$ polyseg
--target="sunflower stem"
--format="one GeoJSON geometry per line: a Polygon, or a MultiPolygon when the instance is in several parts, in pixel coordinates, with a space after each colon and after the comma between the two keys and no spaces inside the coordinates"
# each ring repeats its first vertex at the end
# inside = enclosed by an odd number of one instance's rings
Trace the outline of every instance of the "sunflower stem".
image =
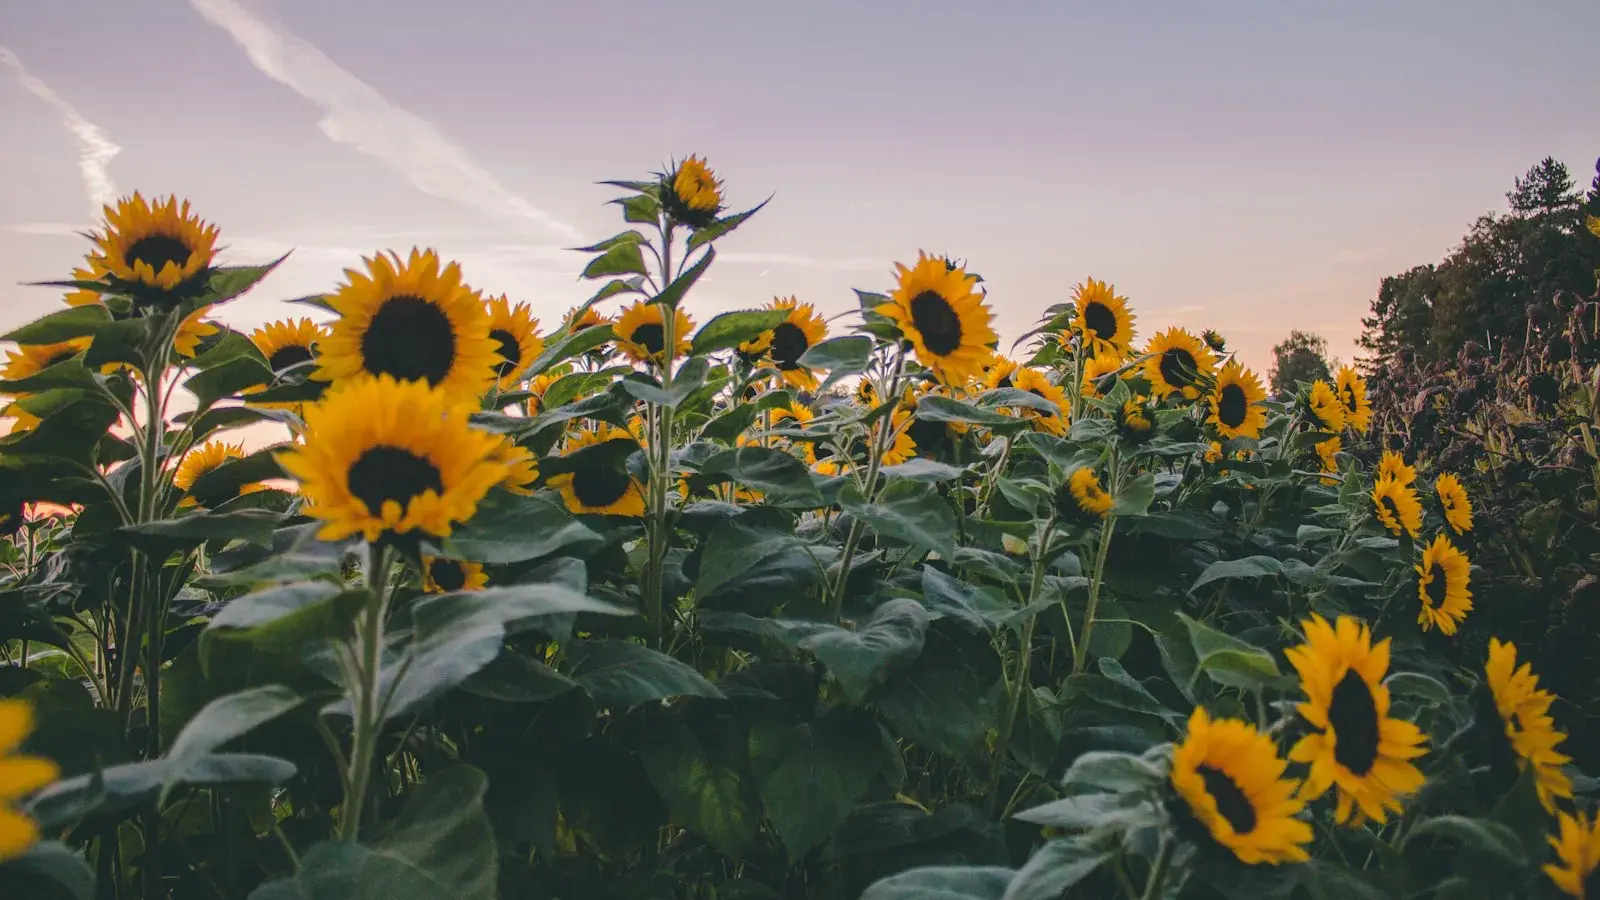
{"type": "Polygon", "coordinates": [[[1176,847],[1176,843],[1169,834],[1164,832],[1161,838],[1157,856],[1153,864],[1142,896],[1144,900],[1157,900],[1162,894],[1176,847]]]}
{"type": "MultiPolygon", "coordinates": [[[[990,787],[990,810],[999,802],[999,788],[1010,743],[1023,700],[1028,691],[1032,658],[1032,648],[1037,616],[1030,616],[1026,620],[1021,631],[1015,675],[1011,680],[1008,711],[996,739],[994,763],[990,787]]],[[[1053,514],[1041,531],[1038,545],[1035,549],[1032,568],[1032,579],[1023,609],[1032,606],[1037,600],[1042,589],[1046,570],[1046,556],[1053,535],[1055,520],[1053,514]]]]}
{"type": "Polygon", "coordinates": [[[1098,603],[1101,595],[1106,562],[1114,528],[1115,518],[1108,516],[1101,526],[1100,540],[1089,586],[1089,591],[1082,630],[1073,647],[1073,674],[1080,674],[1086,662],[1090,640],[1095,623],[1098,603]]]}
{"type": "MultiPolygon", "coordinates": [[[[647,570],[645,574],[645,614],[650,633],[650,645],[658,648],[662,645],[664,633],[664,561],[668,543],[667,512],[671,463],[673,411],[669,405],[654,406],[652,443],[645,456],[652,462],[649,489],[647,570]]],[[[675,343],[676,307],[662,306],[663,358],[659,367],[662,390],[669,393],[672,383],[675,343]]],[[[663,287],[672,283],[672,223],[670,219],[660,226],[661,244],[660,260],[663,287]]]]}
{"type": "MultiPolygon", "coordinates": [[[[889,409],[880,419],[873,432],[866,477],[862,487],[863,503],[873,502],[882,457],[891,443],[894,427],[894,409],[889,409]]],[[[846,539],[838,573],[829,588],[828,599],[831,616],[835,622],[840,619],[851,564],[864,529],[860,518],[852,516],[852,523],[846,539]]],[[[885,395],[898,407],[906,353],[902,350],[896,354],[895,366],[888,380],[885,395]]]]}
{"type": "Polygon", "coordinates": [[[356,646],[350,648],[355,661],[354,684],[347,685],[347,692],[353,694],[355,703],[350,769],[338,829],[339,840],[353,841],[357,838],[363,814],[376,751],[377,739],[381,730],[380,688],[383,642],[383,627],[387,612],[389,571],[393,564],[393,551],[386,547],[376,552],[369,544],[363,566],[368,598],[357,624],[356,646]]]}

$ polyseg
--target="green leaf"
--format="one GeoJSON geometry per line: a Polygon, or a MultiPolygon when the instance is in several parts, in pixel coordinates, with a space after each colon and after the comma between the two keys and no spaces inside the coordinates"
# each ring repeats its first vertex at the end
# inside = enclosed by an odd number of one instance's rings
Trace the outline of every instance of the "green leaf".
{"type": "Polygon", "coordinates": [[[624,219],[629,222],[654,223],[658,221],[661,208],[659,200],[655,197],[645,193],[641,193],[631,197],[617,199],[609,202],[622,206],[624,210],[624,219]]]}
{"type": "Polygon", "coordinates": [[[825,340],[810,347],[798,360],[799,365],[807,368],[827,370],[837,376],[860,373],[865,370],[871,357],[873,342],[868,336],[852,335],[825,340]]]}
{"type": "Polygon", "coordinates": [[[274,411],[238,406],[208,408],[197,417],[191,416],[176,417],[181,421],[190,424],[192,441],[195,446],[203,443],[208,436],[217,432],[264,422],[274,421],[274,411]]]}
{"type": "Polygon", "coordinates": [[[880,474],[891,478],[933,483],[957,480],[963,475],[965,469],[921,457],[914,457],[906,462],[881,469],[880,474]]]}
{"type": "Polygon", "coordinates": [[[462,689],[476,696],[509,703],[544,703],[579,687],[576,683],[543,663],[514,652],[503,652],[486,666],[462,682],[462,689]]]}
{"type": "Polygon", "coordinates": [[[51,390],[95,391],[101,388],[94,372],[84,366],[81,358],[73,357],[50,366],[31,376],[20,379],[0,382],[0,394],[20,395],[51,390]]]}
{"type": "Polygon", "coordinates": [[[969,866],[927,866],[907,870],[880,880],[869,886],[859,900],[1002,900],[1015,872],[1009,868],[969,866]]]}
{"type": "MultiPolygon", "coordinates": [[[[47,833],[91,817],[109,817],[152,804],[166,782],[172,762],[160,759],[112,766],[92,773],[61,780],[45,787],[27,801],[24,809],[47,833]]],[[[212,753],[192,759],[185,764],[181,781],[191,785],[217,785],[251,783],[280,784],[295,776],[296,768],[292,763],[275,757],[244,753],[212,753]]]]}
{"type": "Polygon", "coordinates": [[[1280,575],[1283,571],[1282,563],[1274,557],[1258,555],[1234,560],[1219,561],[1209,565],[1190,588],[1190,593],[1205,585],[1218,580],[1249,578],[1280,575]]]}
{"type": "Polygon", "coordinates": [[[936,551],[945,559],[954,555],[956,520],[953,510],[931,485],[905,480],[891,482],[882,492],[874,503],[867,503],[853,484],[848,484],[840,491],[839,500],[844,509],[870,526],[881,535],[919,547],[936,551]]]}
{"type": "Polygon", "coordinates": [[[631,274],[648,274],[639,241],[622,241],[616,243],[612,243],[586,266],[582,274],[583,278],[592,279],[616,275],[631,274]]]}
{"type": "Polygon", "coordinates": [[[453,529],[451,536],[442,542],[440,555],[495,565],[524,562],[554,555],[561,552],[580,553],[603,542],[600,536],[577,520],[560,504],[543,497],[504,494],[492,497],[480,506],[470,521],[453,529]]]}
{"type": "Polygon", "coordinates": [[[1445,705],[1451,703],[1452,695],[1450,689],[1440,681],[1432,677],[1418,672],[1401,671],[1392,673],[1383,681],[1393,695],[1415,697],[1431,705],[1445,705]]]}
{"type": "Polygon", "coordinates": [[[1279,681],[1280,673],[1273,656],[1265,650],[1214,629],[1180,612],[1179,617],[1187,629],[1198,667],[1214,681],[1228,687],[1257,690],[1279,681]]]}
{"type": "Polygon", "coordinates": [[[1313,859],[1294,867],[1301,883],[1315,900],[1390,900],[1403,894],[1398,885],[1387,884],[1377,880],[1383,875],[1381,871],[1365,872],[1351,869],[1337,861],[1313,859]]]}
{"type": "Polygon", "coordinates": [[[286,259],[289,252],[274,261],[265,265],[251,266],[233,266],[215,267],[208,270],[207,283],[196,298],[186,302],[186,308],[195,309],[204,306],[221,304],[232,300],[251,289],[286,259]]]}
{"type": "Polygon", "coordinates": [[[187,723],[164,755],[170,766],[163,781],[159,804],[164,804],[172,789],[184,779],[189,765],[263,724],[291,710],[303,701],[294,691],[280,685],[264,685],[211,700],[187,723]]]}
{"type": "Polygon", "coordinates": [[[282,449],[281,445],[261,449],[243,457],[228,460],[196,479],[190,488],[189,495],[205,506],[218,506],[238,495],[244,486],[266,480],[284,478],[286,474],[276,460],[276,453],[282,449]]]}
{"type": "Polygon", "coordinates": [[[1063,788],[1082,788],[1092,790],[1122,792],[1140,791],[1162,784],[1167,777],[1165,771],[1144,757],[1113,751],[1089,751],[1079,755],[1062,778],[1063,788]]]}
{"type": "Polygon", "coordinates": [[[748,767],[748,738],[737,721],[730,718],[712,718],[697,730],[677,716],[650,728],[650,738],[640,750],[646,772],[674,819],[707,841],[714,849],[738,861],[761,830],[753,782],[744,772],[748,767]]]}
{"type": "Polygon", "coordinates": [[[63,342],[75,338],[94,335],[100,327],[111,322],[111,315],[105,306],[97,304],[62,309],[21,326],[0,337],[0,342],[13,342],[18,344],[39,345],[63,342]]]}
{"type": "Polygon", "coordinates": [[[793,623],[803,636],[796,642],[799,647],[814,654],[841,686],[848,700],[856,705],[862,703],[868,692],[886,679],[889,674],[910,664],[922,653],[929,618],[926,610],[914,600],[901,598],[888,601],[877,608],[859,630],[853,631],[824,623],[793,623]]]}
{"type": "Polygon", "coordinates": [[[1034,854],[1025,866],[1018,871],[1003,896],[1003,900],[1058,900],[1092,873],[1110,857],[1109,853],[1095,848],[1079,839],[1052,840],[1034,854]]]}
{"type": "Polygon", "coordinates": [[[662,304],[669,308],[676,308],[688,291],[707,269],[715,257],[715,248],[707,247],[705,252],[696,263],[682,273],[654,298],[654,302],[662,304]]]}
{"type": "Polygon", "coordinates": [[[751,763],[767,818],[786,848],[790,862],[797,862],[812,848],[821,843],[846,820],[881,769],[884,750],[879,728],[870,714],[835,710],[810,723],[787,726],[762,723],[754,726],[750,734],[751,763]]]}
{"type": "Polygon", "coordinates": [[[269,386],[274,382],[274,375],[268,367],[254,357],[240,357],[195,374],[185,382],[185,388],[196,396],[198,409],[206,409],[221,399],[234,396],[249,388],[269,386]]]}
{"type": "Polygon", "coordinates": [[[638,245],[647,241],[646,236],[637,230],[628,230],[612,237],[591,245],[575,248],[575,252],[592,253],[600,253],[623,245],[638,245]]]}
{"type": "Polygon", "coordinates": [[[754,528],[735,519],[717,522],[708,536],[699,566],[699,577],[694,590],[698,597],[709,597],[724,586],[735,582],[745,573],[762,567],[777,556],[806,551],[806,544],[790,532],[754,528]]]}
{"type": "Polygon", "coordinates": [[[93,452],[118,418],[117,409],[102,397],[69,390],[37,394],[15,401],[20,408],[42,418],[41,422],[29,431],[0,438],[0,454],[9,457],[41,456],[93,465],[93,452]]]}
{"type": "Polygon", "coordinates": [[[922,655],[908,668],[896,674],[874,695],[878,707],[900,735],[919,746],[962,759],[983,749],[985,735],[998,725],[1003,688],[998,659],[989,647],[988,639],[961,635],[960,641],[935,630],[928,635],[922,655]]]}
{"type": "Polygon", "coordinates": [[[1083,673],[1068,676],[1062,689],[1062,700],[1070,707],[1099,707],[1126,711],[1157,718],[1175,726],[1181,724],[1185,716],[1167,707],[1135,680],[1112,678],[1102,674],[1083,673]]]}
{"type": "Polygon", "coordinates": [[[68,898],[75,900],[94,900],[96,876],[82,854],[54,840],[35,844],[27,853],[9,860],[0,868],[0,896],[41,900],[68,898]]]}
{"type": "Polygon", "coordinates": [[[1145,516],[1154,498],[1155,488],[1154,476],[1150,473],[1146,472],[1124,485],[1115,498],[1115,503],[1111,515],[1120,516],[1145,516]]]}
{"type": "Polygon", "coordinates": [[[755,447],[742,447],[721,452],[707,460],[700,468],[700,478],[722,480],[726,478],[743,485],[773,495],[773,500],[801,505],[821,505],[822,499],[814,485],[810,472],[802,462],[789,453],[771,448],[755,447]]]}
{"type": "Polygon", "coordinates": [[[690,353],[695,356],[702,356],[721,350],[733,348],[744,342],[755,338],[785,321],[791,312],[787,308],[728,312],[714,317],[698,330],[694,336],[690,353]]]}
{"type": "Polygon", "coordinates": [[[600,705],[626,707],[676,696],[723,697],[719,690],[696,671],[679,660],[639,644],[613,640],[593,640],[573,644],[566,649],[572,664],[568,674],[589,692],[600,705]]]}
{"type": "Polygon", "coordinates": [[[703,439],[731,443],[741,434],[753,426],[760,414],[760,410],[755,404],[741,403],[734,406],[726,412],[713,418],[702,430],[701,435],[703,439]]]}
{"type": "Polygon", "coordinates": [[[280,517],[277,513],[258,509],[244,509],[233,512],[217,513],[192,513],[175,518],[121,527],[119,532],[128,536],[130,543],[157,553],[168,553],[218,540],[242,540],[254,545],[271,548],[274,529],[280,517]]]}
{"type": "Polygon", "coordinates": [[[1121,794],[1096,792],[1074,795],[1017,813],[1013,818],[1023,822],[1051,828],[1085,831],[1124,826],[1128,812],[1136,813],[1136,822],[1155,818],[1157,814],[1145,801],[1129,798],[1121,794]]]}
{"type": "Polygon", "coordinates": [[[994,614],[1012,611],[1008,604],[987,603],[981,599],[985,596],[979,587],[952,577],[930,565],[922,568],[921,588],[924,603],[930,612],[956,621],[973,631],[983,632],[992,629],[996,623],[994,614]]]}
{"type": "Polygon", "coordinates": [[[691,251],[732,231],[770,202],[770,198],[750,210],[720,218],[694,231],[688,239],[687,249],[691,251]]]}
{"type": "Polygon", "coordinates": [[[224,604],[207,625],[208,635],[215,639],[238,641],[269,647],[292,647],[316,638],[330,638],[342,634],[364,602],[365,594],[360,591],[344,591],[337,585],[320,581],[306,581],[271,587],[237,597],[224,604]]]}
{"type": "Polygon", "coordinates": [[[614,335],[611,325],[597,325],[564,336],[548,345],[543,351],[529,366],[524,375],[530,378],[544,373],[554,366],[570,358],[592,350],[613,339],[614,335]]]}
{"type": "Polygon", "coordinates": [[[670,389],[663,389],[650,378],[641,373],[631,375],[620,382],[627,393],[644,402],[659,406],[676,409],[704,384],[710,365],[705,359],[696,357],[687,361],[675,376],[670,389]]]}
{"type": "Polygon", "coordinates": [[[1429,818],[1416,825],[1406,836],[1405,843],[1407,847],[1419,838],[1428,837],[1458,841],[1471,851],[1488,853],[1514,866],[1526,865],[1526,854],[1521,842],[1511,828],[1494,821],[1457,815],[1441,815],[1429,818]]]}
{"type": "Polygon", "coordinates": [[[985,426],[1017,426],[1023,424],[1018,419],[985,410],[950,398],[934,396],[924,396],[918,401],[915,417],[928,421],[939,421],[975,424],[985,426]]]}
{"type": "Polygon", "coordinates": [[[621,375],[633,371],[627,367],[612,367],[596,372],[577,372],[559,378],[547,388],[542,397],[544,408],[551,409],[561,407],[574,400],[588,397],[610,386],[621,375]]]}

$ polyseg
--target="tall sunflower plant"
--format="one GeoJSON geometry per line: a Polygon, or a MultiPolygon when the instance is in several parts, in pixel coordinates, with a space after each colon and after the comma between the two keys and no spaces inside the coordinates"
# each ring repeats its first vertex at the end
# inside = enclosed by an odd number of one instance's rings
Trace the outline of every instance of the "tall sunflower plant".
{"type": "Polygon", "coordinates": [[[422,248],[355,259],[341,281],[247,335],[213,321],[213,312],[271,270],[217,265],[218,232],[176,199],[129,198],[110,210],[62,309],[8,335],[0,479],[0,896],[241,897],[803,896],[825,898],[1600,896],[1591,782],[1573,767],[1562,700],[1539,677],[1547,661],[1483,628],[1474,509],[1461,475],[1383,449],[1362,373],[1350,368],[1278,402],[1218,333],[1175,327],[1141,337],[1130,302],[1111,282],[1087,277],[1016,343],[1001,347],[986,283],[963,259],[920,252],[830,319],[816,298],[783,295],[715,315],[697,308],[693,291],[723,240],[765,205],[730,215],[725,184],[694,155],[640,181],[613,181],[628,231],[580,249],[596,293],[565,313],[472,287],[460,266],[422,248]]]}

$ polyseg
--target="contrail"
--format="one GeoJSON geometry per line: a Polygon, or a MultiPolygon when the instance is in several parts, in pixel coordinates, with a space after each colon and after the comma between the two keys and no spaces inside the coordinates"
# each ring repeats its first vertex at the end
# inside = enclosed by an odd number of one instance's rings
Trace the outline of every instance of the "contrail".
{"type": "Polygon", "coordinates": [[[260,72],[288,87],[321,109],[319,127],[329,139],[377,158],[425,193],[460,202],[502,219],[533,223],[573,241],[583,239],[578,229],[513,194],[429,122],[387,100],[378,91],[332,61],[312,44],[256,15],[234,0],[190,0],[192,6],[206,19],[229,34],[260,72]]]}
{"type": "Polygon", "coordinates": [[[110,161],[121,152],[121,147],[109,140],[104,131],[82,117],[72,105],[62,98],[46,84],[29,73],[20,60],[9,48],[0,45],[0,61],[13,70],[22,86],[31,93],[54,108],[80,144],[79,165],[86,190],[92,204],[91,219],[98,219],[106,205],[114,203],[117,197],[117,190],[107,171],[110,161]]]}

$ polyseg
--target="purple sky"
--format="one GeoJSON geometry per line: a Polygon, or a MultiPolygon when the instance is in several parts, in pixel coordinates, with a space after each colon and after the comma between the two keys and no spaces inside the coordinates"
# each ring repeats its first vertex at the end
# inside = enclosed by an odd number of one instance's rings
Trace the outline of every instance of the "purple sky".
{"type": "Polygon", "coordinates": [[[461,261],[472,285],[531,303],[548,325],[593,289],[575,279],[583,260],[562,250],[621,230],[602,179],[641,177],[674,156],[701,152],[727,181],[734,206],[774,202],[720,248],[723,256],[690,301],[696,319],[793,293],[833,314],[854,305],[849,288],[885,289],[893,265],[924,249],[965,257],[986,279],[1006,344],[1086,276],[1108,279],[1132,300],[1141,339],[1170,324],[1222,329],[1250,366],[1265,370],[1271,346],[1293,327],[1320,331],[1346,359],[1380,277],[1442,257],[1477,214],[1501,207],[1512,178],[1546,154],[1562,158],[1585,183],[1600,147],[1600,79],[1594,78],[1600,5],[1591,0],[1505,2],[957,3],[920,0],[791,3],[346,0],[193,0],[158,4],[79,0],[0,6],[0,329],[56,308],[58,293],[16,283],[63,277],[86,247],[76,236],[107,192],[181,193],[222,229],[230,262],[254,262],[297,247],[284,269],[222,315],[241,328],[290,314],[277,300],[326,290],[364,253],[423,244],[461,261]]]}

